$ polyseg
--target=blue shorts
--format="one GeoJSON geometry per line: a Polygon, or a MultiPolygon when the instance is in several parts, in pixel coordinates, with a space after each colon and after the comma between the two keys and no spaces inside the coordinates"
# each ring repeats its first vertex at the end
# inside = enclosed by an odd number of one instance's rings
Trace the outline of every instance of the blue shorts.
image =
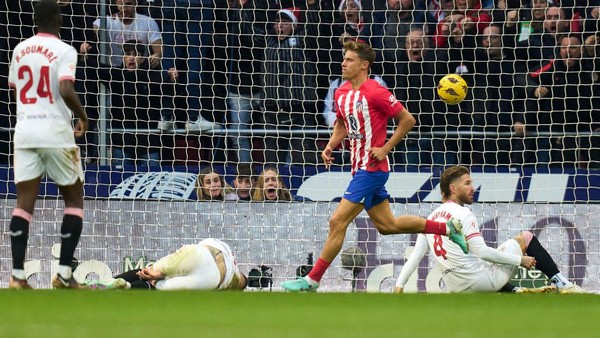
{"type": "Polygon", "coordinates": [[[363,203],[366,211],[373,207],[390,198],[390,196],[385,187],[385,184],[389,177],[389,172],[375,171],[377,172],[369,172],[365,170],[358,170],[354,175],[348,187],[344,193],[343,198],[354,203],[363,203]]]}

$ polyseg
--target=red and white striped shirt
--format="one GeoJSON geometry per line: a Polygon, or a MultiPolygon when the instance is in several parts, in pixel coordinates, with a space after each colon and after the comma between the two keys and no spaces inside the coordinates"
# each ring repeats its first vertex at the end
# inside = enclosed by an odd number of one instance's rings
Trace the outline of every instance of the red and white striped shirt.
{"type": "Polygon", "coordinates": [[[335,102],[337,106],[337,118],[344,120],[351,146],[352,175],[360,168],[371,172],[376,171],[390,172],[390,167],[388,157],[381,161],[374,159],[369,156],[368,150],[374,147],[381,147],[385,144],[387,136],[387,125],[389,119],[397,116],[405,108],[391,92],[374,80],[368,78],[358,90],[354,90],[350,82],[345,82],[335,91],[335,102]]]}

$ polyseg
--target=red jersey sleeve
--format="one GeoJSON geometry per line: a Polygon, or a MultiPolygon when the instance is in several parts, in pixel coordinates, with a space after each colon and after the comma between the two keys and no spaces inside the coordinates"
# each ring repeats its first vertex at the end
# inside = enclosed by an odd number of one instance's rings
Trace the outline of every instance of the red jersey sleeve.
{"type": "Polygon", "coordinates": [[[376,86],[373,94],[375,98],[374,103],[376,104],[376,108],[390,118],[396,117],[398,113],[404,109],[404,107],[389,90],[382,86],[376,86]]]}

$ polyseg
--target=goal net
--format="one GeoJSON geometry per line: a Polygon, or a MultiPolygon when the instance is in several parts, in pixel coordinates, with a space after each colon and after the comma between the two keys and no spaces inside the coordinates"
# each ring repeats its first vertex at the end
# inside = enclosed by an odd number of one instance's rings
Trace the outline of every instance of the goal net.
{"type": "MultiPolygon", "coordinates": [[[[77,252],[76,279],[104,279],[128,269],[143,267],[182,246],[213,236],[230,244],[244,273],[263,264],[272,268],[275,290],[311,265],[309,254],[316,260],[328,235],[328,222],[351,178],[350,140],[346,139],[334,148],[332,169],[325,169],[320,158],[337,121],[336,89],[342,85],[343,42],[360,41],[372,45],[376,55],[369,76],[392,93],[416,119],[416,125],[388,155],[392,170],[387,186],[394,214],[429,215],[441,202],[438,183],[442,170],[457,163],[471,167],[476,189],[474,209],[488,245],[496,246],[524,230],[533,231],[555,259],[562,273],[586,289],[600,290],[600,232],[591,215],[600,214],[600,98],[598,46],[600,2],[483,0],[452,1],[354,0],[107,0],[100,1],[60,0],[63,22],[60,38],[79,52],[76,88],[91,122],[87,136],[78,140],[85,172],[85,226],[77,252]],[[468,84],[466,99],[455,105],[445,104],[438,96],[437,83],[445,74],[459,74],[468,84]],[[250,177],[253,187],[249,192],[244,179],[250,177]]],[[[0,286],[7,286],[12,264],[8,229],[16,198],[12,158],[12,136],[19,114],[7,80],[13,50],[18,43],[34,35],[33,9],[36,1],[23,0],[0,3],[0,103],[4,107],[0,127],[0,195],[4,239],[0,244],[0,286]]],[[[344,267],[337,257],[321,283],[322,291],[364,291],[389,292],[415,241],[416,235],[380,236],[364,211],[350,224],[343,249],[358,248],[366,266],[344,267]]],[[[56,185],[44,179],[31,225],[26,270],[34,287],[49,288],[51,273],[56,270],[63,204],[56,185]]],[[[427,259],[406,285],[406,291],[444,291],[439,272],[427,259]]],[[[538,287],[548,282],[538,271],[519,270],[513,283],[538,287]]],[[[389,139],[398,125],[391,119],[387,127],[389,139]]],[[[365,101],[356,110],[378,109],[365,101]]]]}

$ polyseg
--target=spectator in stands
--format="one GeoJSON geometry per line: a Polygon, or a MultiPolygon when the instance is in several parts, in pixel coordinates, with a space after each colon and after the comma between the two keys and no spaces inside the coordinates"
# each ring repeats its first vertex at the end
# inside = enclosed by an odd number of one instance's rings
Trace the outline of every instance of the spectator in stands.
{"type": "Polygon", "coordinates": [[[475,38],[473,37],[478,33],[482,32],[485,27],[489,25],[491,18],[490,14],[486,11],[482,10],[482,5],[480,0],[453,0],[454,6],[445,16],[443,20],[439,21],[434,36],[434,44],[436,48],[448,47],[449,43],[451,48],[457,45],[467,48],[474,48],[474,43],[468,43],[475,38]]]}
{"type": "Polygon", "coordinates": [[[374,37],[373,42],[373,47],[377,48],[381,48],[384,68],[384,74],[389,74],[389,69],[385,68],[388,65],[394,65],[397,61],[402,59],[406,54],[405,45],[406,37],[412,27],[423,27],[425,15],[423,10],[417,10],[415,6],[416,0],[387,0],[387,10],[378,12],[374,14],[375,20],[372,28],[374,37]]]}
{"type": "Polygon", "coordinates": [[[226,195],[224,200],[229,200],[250,201],[252,198],[252,190],[256,182],[252,169],[251,165],[243,163],[238,165],[236,175],[233,181],[233,187],[235,191],[226,195]]]}
{"type": "Polygon", "coordinates": [[[586,12],[583,31],[587,34],[591,34],[595,35],[596,33],[600,31],[600,0],[590,0],[588,5],[586,7],[586,12]]]}
{"type": "Polygon", "coordinates": [[[523,100],[513,100],[521,95],[514,93],[518,90],[514,85],[514,62],[510,56],[511,52],[504,49],[502,37],[502,27],[493,23],[484,29],[481,38],[480,48],[476,51],[475,71],[473,87],[471,88],[473,100],[473,130],[480,132],[492,132],[483,136],[476,136],[471,139],[471,164],[478,165],[510,165],[510,153],[515,151],[511,147],[510,136],[497,136],[496,133],[509,133],[513,124],[513,112],[521,112],[523,108],[518,106],[523,100]]]}
{"type": "Polygon", "coordinates": [[[331,43],[331,55],[330,74],[341,74],[341,63],[344,57],[343,44],[348,41],[357,40],[371,44],[371,27],[365,20],[362,11],[362,7],[361,0],[336,0],[337,8],[334,18],[331,43]]]}
{"type": "Polygon", "coordinates": [[[549,60],[558,56],[558,43],[557,39],[564,33],[568,32],[569,25],[565,13],[563,9],[555,6],[550,6],[545,11],[545,16],[543,24],[543,32],[540,34],[529,34],[529,39],[518,42],[515,51],[515,71],[524,73],[536,71],[541,68],[545,60],[549,60]]]}
{"type": "Polygon", "coordinates": [[[445,131],[447,127],[457,123],[451,119],[457,115],[445,113],[446,107],[437,97],[435,92],[436,84],[436,73],[439,73],[436,64],[434,50],[430,48],[431,42],[422,28],[412,28],[405,38],[404,53],[399,61],[395,63],[395,69],[389,72],[395,76],[388,80],[389,76],[385,76],[386,82],[394,82],[393,91],[397,99],[401,102],[405,102],[405,106],[409,111],[414,112],[416,123],[413,129],[418,135],[409,134],[403,144],[407,151],[395,151],[396,161],[413,165],[433,164],[442,165],[457,162],[456,151],[456,144],[448,143],[443,138],[427,135],[433,131],[441,132],[445,131]],[[405,158],[398,159],[398,156],[405,156],[405,158]],[[450,147],[452,151],[446,151],[450,147]]]}
{"type": "MultiPolygon", "coordinates": [[[[155,20],[145,15],[136,13],[137,0],[114,0],[118,8],[118,12],[106,17],[106,29],[108,36],[110,65],[117,67],[122,65],[123,53],[123,45],[126,41],[135,40],[142,44],[150,47],[151,53],[148,57],[148,63],[153,68],[160,68],[163,50],[161,33],[155,20]]],[[[80,53],[85,54],[90,53],[93,47],[87,42],[83,42],[80,47],[80,53]]],[[[101,20],[100,18],[92,23],[97,35],[101,26],[101,20]]],[[[147,54],[144,50],[144,56],[147,54]]]]}
{"type": "MultiPolygon", "coordinates": [[[[306,47],[316,51],[316,64],[317,72],[316,77],[317,85],[316,89],[317,93],[317,98],[321,98],[325,97],[331,73],[330,65],[331,63],[331,39],[333,35],[332,29],[334,6],[334,0],[307,0],[301,3],[301,10],[305,15],[304,32],[306,47]]],[[[319,101],[317,110],[321,112],[323,102],[319,101]]]]}
{"type": "Polygon", "coordinates": [[[118,166],[133,165],[155,166],[160,165],[161,149],[164,145],[159,134],[151,131],[160,120],[161,110],[172,110],[171,102],[169,98],[173,96],[173,87],[168,83],[176,80],[177,72],[174,68],[167,73],[150,67],[148,58],[143,56],[147,46],[134,40],[128,40],[123,46],[122,66],[113,66],[102,64],[96,65],[95,58],[90,57],[85,71],[91,77],[98,75],[98,79],[108,87],[111,93],[110,122],[111,128],[116,130],[111,133],[113,164],[118,166]],[[122,132],[117,131],[123,129],[127,130],[122,132]]]}
{"type": "Polygon", "coordinates": [[[528,97],[524,124],[527,131],[547,132],[551,131],[559,134],[548,139],[544,137],[535,137],[536,144],[529,144],[528,155],[523,163],[540,162],[549,160],[552,165],[574,167],[578,158],[577,151],[581,148],[589,147],[589,135],[582,139],[572,135],[560,135],[563,133],[590,132],[598,127],[600,112],[600,97],[592,91],[593,79],[589,60],[582,59],[582,41],[579,35],[573,33],[560,37],[560,45],[559,60],[547,60],[538,71],[529,74],[527,92],[528,97]]]}
{"type": "Polygon", "coordinates": [[[206,167],[200,172],[196,181],[196,195],[198,200],[205,201],[225,200],[225,196],[233,192],[233,189],[225,181],[222,175],[213,168],[211,167],[206,167]]]}
{"type": "Polygon", "coordinates": [[[249,135],[237,133],[237,131],[250,129],[253,113],[260,110],[260,102],[263,98],[261,73],[263,73],[264,52],[266,44],[267,11],[268,5],[267,0],[241,0],[238,2],[216,3],[221,6],[227,5],[225,16],[226,22],[220,34],[214,35],[213,50],[216,62],[221,61],[215,56],[222,55],[225,62],[219,64],[222,68],[215,66],[215,76],[222,72],[222,69],[226,69],[226,105],[228,110],[227,123],[230,129],[230,140],[237,153],[238,162],[249,163],[253,162],[251,150],[251,139],[249,135]]]}
{"type": "Polygon", "coordinates": [[[498,0],[497,8],[493,11],[494,22],[504,22],[503,30],[504,44],[507,48],[514,48],[520,42],[528,40],[531,35],[540,35],[543,31],[543,25],[546,10],[549,5],[547,0],[498,0]]]}
{"type": "MultiPolygon", "coordinates": [[[[201,132],[215,129],[218,125],[200,116],[201,108],[201,74],[209,37],[212,33],[213,21],[213,0],[156,0],[151,3],[156,9],[151,11],[161,17],[164,55],[162,64],[165,69],[176,68],[182,76],[181,86],[177,91],[178,96],[185,98],[188,118],[184,129],[189,132],[201,132]]],[[[159,129],[164,132],[174,128],[176,120],[172,110],[164,113],[159,124],[159,129]]]]}
{"type": "Polygon", "coordinates": [[[258,178],[252,196],[252,201],[292,201],[293,199],[291,192],[287,189],[276,167],[267,165],[258,178]]]}
{"type": "MultiPolygon", "coordinates": [[[[273,29],[267,37],[264,80],[265,86],[265,111],[264,116],[266,128],[284,129],[288,131],[296,131],[306,128],[315,128],[317,121],[316,103],[317,99],[315,90],[316,82],[315,51],[307,49],[304,42],[304,35],[298,32],[300,14],[298,8],[289,8],[278,11],[273,29]]],[[[289,134],[274,135],[270,134],[265,136],[265,162],[301,164],[318,163],[317,149],[314,136],[294,133],[289,134]],[[291,152],[290,158],[286,155],[291,152]]]]}

